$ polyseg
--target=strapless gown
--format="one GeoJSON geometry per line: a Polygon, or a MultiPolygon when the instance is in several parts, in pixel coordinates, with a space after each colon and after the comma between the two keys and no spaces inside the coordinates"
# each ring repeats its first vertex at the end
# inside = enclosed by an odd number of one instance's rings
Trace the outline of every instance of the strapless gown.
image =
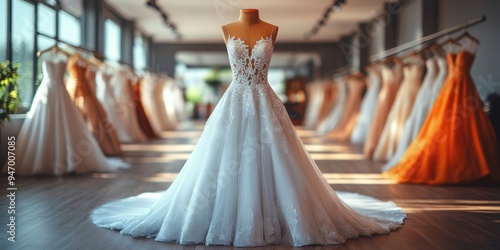
{"type": "Polygon", "coordinates": [[[118,230],[123,234],[129,234],[136,237],[154,237],[156,241],[213,245],[256,246],[285,244],[297,246],[315,244],[340,244],[351,238],[376,234],[385,234],[399,227],[405,218],[403,211],[392,202],[383,202],[363,195],[335,192],[329,185],[301,142],[282,103],[267,81],[267,76],[273,49],[272,37],[261,38],[250,52],[248,45],[240,39],[230,37],[226,43],[233,74],[233,81],[213,111],[195,148],[175,180],[165,192],[137,196],[108,203],[92,212],[91,217],[96,226],[118,230]]]}

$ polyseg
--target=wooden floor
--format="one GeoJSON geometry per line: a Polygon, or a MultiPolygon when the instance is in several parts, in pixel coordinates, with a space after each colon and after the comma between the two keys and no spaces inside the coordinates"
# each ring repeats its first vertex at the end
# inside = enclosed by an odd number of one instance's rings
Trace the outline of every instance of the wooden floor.
{"type": "MultiPolygon", "coordinates": [[[[5,175],[1,183],[2,196],[0,206],[0,249],[215,249],[230,249],[230,247],[207,247],[199,245],[180,245],[155,242],[153,239],[135,238],[94,226],[89,218],[91,210],[106,202],[147,192],[164,190],[168,187],[185,162],[202,131],[203,123],[183,124],[182,130],[162,133],[163,139],[140,144],[123,145],[127,161],[132,162],[132,169],[112,174],[96,174],[84,176],[66,176],[59,179],[55,177],[33,177],[17,178],[16,213],[16,243],[7,242],[6,225],[8,221],[6,193],[7,183],[5,175]]],[[[331,185],[336,190],[350,191],[373,196],[383,200],[393,200],[408,213],[408,217],[401,229],[386,235],[350,240],[346,244],[335,246],[310,246],[302,249],[500,249],[500,187],[474,186],[433,186],[393,184],[379,175],[381,165],[363,160],[360,146],[331,142],[299,127],[298,131],[312,156],[331,185]]],[[[286,246],[277,246],[272,249],[293,249],[286,246]]]]}

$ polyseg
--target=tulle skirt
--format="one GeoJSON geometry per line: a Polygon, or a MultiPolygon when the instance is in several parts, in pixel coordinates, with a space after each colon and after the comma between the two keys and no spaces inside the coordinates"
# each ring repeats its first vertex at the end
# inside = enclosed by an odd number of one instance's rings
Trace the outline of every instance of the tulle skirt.
{"type": "Polygon", "coordinates": [[[282,103],[267,83],[249,85],[231,84],[210,117],[196,147],[173,183],[165,192],[145,194],[109,203],[95,210],[91,216],[96,226],[118,230],[135,237],[154,237],[156,241],[173,242],[188,244],[255,246],[285,244],[297,246],[315,244],[340,244],[351,238],[387,233],[401,225],[406,215],[392,202],[383,202],[370,197],[342,192],[341,199],[329,186],[297,135],[282,103]]]}

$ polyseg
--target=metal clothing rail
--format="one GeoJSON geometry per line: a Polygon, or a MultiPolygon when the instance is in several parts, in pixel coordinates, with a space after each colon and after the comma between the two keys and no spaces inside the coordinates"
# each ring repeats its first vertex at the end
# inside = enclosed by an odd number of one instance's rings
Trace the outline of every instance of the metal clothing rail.
{"type": "Polygon", "coordinates": [[[486,21],[486,16],[483,15],[482,17],[474,19],[452,27],[421,38],[417,40],[401,45],[379,53],[370,57],[371,62],[377,61],[388,57],[422,44],[436,40],[442,37],[465,29],[484,22],[486,21]]]}
{"type": "MultiPolygon", "coordinates": [[[[66,45],[78,51],[90,54],[102,61],[106,61],[107,59],[103,54],[103,53],[96,50],[91,50],[81,46],[77,46],[67,42],[61,40],[57,38],[52,37],[42,33],[37,33],[37,35],[40,35],[54,40],[56,45],[61,43],[66,45]]],[[[128,62],[122,61],[124,60],[120,60],[116,63],[127,66],[132,67],[132,64],[128,62]]]]}
{"type": "Polygon", "coordinates": [[[83,52],[92,54],[97,57],[104,57],[101,52],[95,50],[91,50],[80,46],[76,46],[70,43],[66,42],[54,37],[38,32],[37,35],[43,36],[50,39],[54,40],[55,44],[57,44],[61,43],[66,45],[76,50],[78,50],[83,51],[83,52]]]}

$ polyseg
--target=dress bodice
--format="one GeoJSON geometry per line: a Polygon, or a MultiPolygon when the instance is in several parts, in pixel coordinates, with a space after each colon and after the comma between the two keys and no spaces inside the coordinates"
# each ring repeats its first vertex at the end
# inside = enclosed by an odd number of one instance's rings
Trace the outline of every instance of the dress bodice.
{"type": "Polygon", "coordinates": [[[45,79],[47,79],[50,84],[60,83],[64,83],[64,76],[66,72],[66,66],[67,64],[66,59],[61,56],[49,56],[51,57],[44,58],[42,63],[42,67],[44,78],[45,79]]]}
{"type": "Polygon", "coordinates": [[[79,83],[84,82],[86,81],[87,63],[77,55],[72,55],[68,61],[68,72],[71,77],[72,78],[79,83]]]}
{"type": "Polygon", "coordinates": [[[273,41],[271,36],[259,39],[250,51],[249,46],[242,39],[229,36],[226,46],[227,46],[228,55],[232,71],[233,78],[233,82],[240,84],[247,84],[249,85],[263,83],[267,83],[267,76],[273,51],[273,41]]]}
{"type": "Polygon", "coordinates": [[[90,64],[87,68],[86,73],[86,79],[88,82],[88,84],[92,92],[95,94],[95,83],[96,75],[98,68],[94,65],[90,64]]]}
{"type": "Polygon", "coordinates": [[[427,75],[431,76],[430,80],[431,79],[435,79],[436,76],[438,72],[437,69],[437,63],[435,59],[433,58],[431,58],[426,60],[426,65],[427,75]]]}
{"type": "Polygon", "coordinates": [[[437,57],[436,61],[438,66],[439,71],[438,75],[436,79],[440,79],[440,81],[443,81],[447,73],[447,70],[448,68],[446,59],[443,57],[437,57]]]}
{"type": "Polygon", "coordinates": [[[423,68],[423,64],[418,63],[414,63],[405,68],[404,77],[404,78],[408,77],[409,85],[412,86],[416,87],[420,87],[420,86],[422,82],[422,78],[424,69],[423,68]]]}
{"type": "Polygon", "coordinates": [[[447,56],[447,62],[448,68],[448,72],[454,72],[455,64],[456,54],[452,53],[448,53],[447,56]]]}
{"type": "Polygon", "coordinates": [[[403,71],[402,66],[398,65],[397,65],[392,68],[388,66],[383,67],[381,72],[382,74],[383,84],[385,88],[394,89],[398,89],[400,84],[403,79],[403,71]]]}
{"type": "Polygon", "coordinates": [[[373,69],[369,70],[368,75],[368,79],[366,82],[367,87],[370,88],[374,87],[377,88],[380,86],[381,81],[382,77],[381,74],[381,70],[377,68],[378,69],[373,69]]]}
{"type": "Polygon", "coordinates": [[[458,53],[455,58],[454,73],[457,74],[470,74],[471,69],[474,61],[475,55],[465,50],[458,53]]]}

